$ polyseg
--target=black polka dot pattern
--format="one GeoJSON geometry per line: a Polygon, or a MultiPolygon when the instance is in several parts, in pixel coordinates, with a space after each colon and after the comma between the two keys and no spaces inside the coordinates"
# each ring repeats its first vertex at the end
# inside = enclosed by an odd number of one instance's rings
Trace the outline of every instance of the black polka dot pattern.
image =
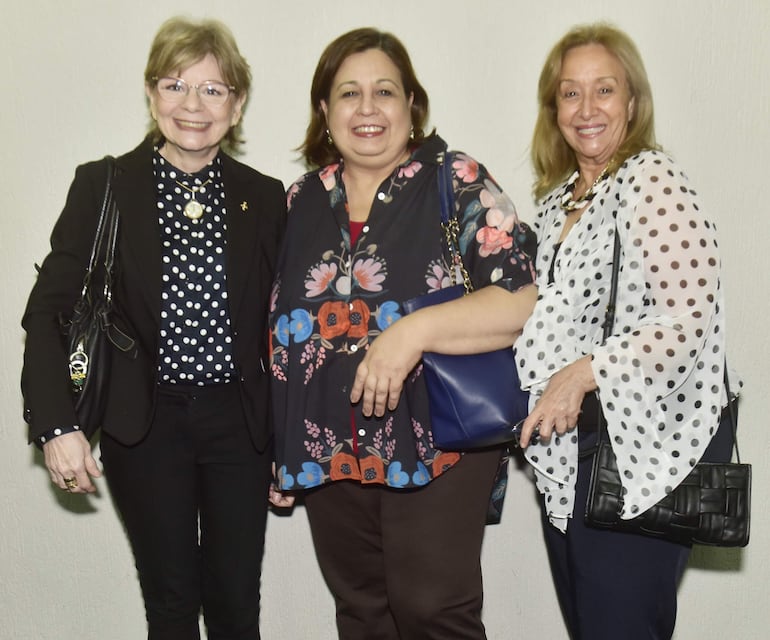
{"type": "Polygon", "coordinates": [[[157,151],[154,155],[154,172],[158,194],[157,204],[162,248],[162,297],[159,351],[159,382],[203,385],[226,382],[234,372],[225,268],[226,230],[225,200],[218,158],[198,173],[189,175],[173,167],[157,151]],[[203,216],[195,221],[184,216],[184,207],[191,197],[190,189],[195,190],[195,198],[204,208],[203,216]]]}
{"type": "MultiPolygon", "coordinates": [[[[592,365],[625,492],[624,518],[647,510],[688,473],[693,463],[701,457],[719,421],[724,360],[724,308],[714,227],[704,216],[695,193],[674,161],[659,151],[645,151],[627,160],[605,185],[565,238],[554,262],[553,282],[547,285],[549,269],[565,216],[559,205],[563,185],[544,199],[535,226],[539,241],[537,261],[539,300],[516,346],[520,377],[535,397],[542,392],[551,374],[586,354],[593,354],[592,365]],[[614,334],[602,345],[602,325],[609,293],[615,219],[621,240],[622,254],[614,334]]],[[[574,439],[561,438],[558,442],[529,446],[526,456],[535,469],[539,490],[551,498],[547,503],[552,523],[564,531],[573,510],[577,445],[574,439]]]]}

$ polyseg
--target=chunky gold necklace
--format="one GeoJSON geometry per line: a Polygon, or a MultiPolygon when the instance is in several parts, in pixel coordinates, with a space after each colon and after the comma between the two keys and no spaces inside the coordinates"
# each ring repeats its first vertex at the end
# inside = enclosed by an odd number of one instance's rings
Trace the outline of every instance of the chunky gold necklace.
{"type": "Polygon", "coordinates": [[[609,176],[609,164],[602,171],[588,190],[579,198],[573,200],[575,185],[580,175],[578,169],[573,173],[566,186],[565,192],[561,200],[561,207],[565,212],[569,213],[582,208],[592,201],[598,192],[600,184],[609,176]]]}
{"type": "Polygon", "coordinates": [[[203,183],[192,188],[177,180],[175,180],[176,184],[191,193],[190,200],[185,205],[183,210],[186,217],[192,220],[197,220],[202,217],[205,208],[196,199],[196,194],[212,181],[210,177],[203,183]]]}

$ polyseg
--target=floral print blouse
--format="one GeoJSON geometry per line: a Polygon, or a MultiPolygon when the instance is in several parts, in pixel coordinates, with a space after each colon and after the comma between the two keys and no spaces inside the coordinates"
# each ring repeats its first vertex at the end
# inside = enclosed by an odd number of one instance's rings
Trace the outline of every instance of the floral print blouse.
{"type": "MultiPolygon", "coordinates": [[[[625,495],[621,518],[629,519],[647,510],[681,482],[702,455],[718,425],[725,398],[723,381],[725,358],[725,311],[715,230],[684,173],[671,158],[658,151],[644,151],[628,159],[602,187],[554,255],[566,214],[560,205],[564,184],[544,198],[535,225],[539,243],[537,260],[538,302],[515,346],[522,385],[531,390],[533,404],[555,372],[586,354],[592,354],[592,368],[625,495]],[[622,242],[614,328],[606,343],[602,345],[602,327],[610,289],[615,228],[622,242]],[[548,283],[548,271],[553,260],[553,281],[548,283]]],[[[578,448],[576,431],[528,447],[525,456],[533,468],[551,523],[564,532],[571,517],[581,517],[583,505],[574,506],[578,448]]]]}
{"type": "MultiPolygon", "coordinates": [[[[427,396],[419,364],[406,381],[398,407],[381,417],[367,417],[348,399],[355,372],[371,341],[402,316],[401,301],[453,284],[442,239],[438,185],[438,168],[447,146],[438,136],[431,136],[381,184],[357,242],[352,247],[341,163],[305,174],[288,189],[288,227],[271,299],[271,366],[277,475],[282,490],[302,490],[339,480],[353,480],[401,489],[424,486],[459,460],[459,453],[438,451],[433,445],[427,396]]],[[[493,284],[514,291],[534,281],[533,264],[527,252],[534,250],[534,234],[518,220],[514,206],[482,165],[460,151],[451,153],[455,205],[461,229],[460,248],[475,288],[493,284]]]]}

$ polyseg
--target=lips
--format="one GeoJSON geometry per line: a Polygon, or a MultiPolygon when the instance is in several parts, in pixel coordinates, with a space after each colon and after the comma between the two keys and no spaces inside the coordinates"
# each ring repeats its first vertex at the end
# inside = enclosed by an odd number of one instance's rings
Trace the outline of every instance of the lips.
{"type": "Polygon", "coordinates": [[[181,120],[177,119],[175,121],[178,126],[183,129],[198,130],[203,130],[208,127],[210,123],[206,122],[198,122],[181,120]]]}
{"type": "Polygon", "coordinates": [[[384,131],[384,127],[376,125],[361,125],[353,128],[353,132],[358,135],[374,135],[382,133],[384,131]]]}
{"type": "Polygon", "coordinates": [[[577,127],[577,131],[579,135],[586,136],[591,136],[596,135],[604,131],[606,127],[605,125],[594,125],[596,126],[584,127],[577,127]]]}

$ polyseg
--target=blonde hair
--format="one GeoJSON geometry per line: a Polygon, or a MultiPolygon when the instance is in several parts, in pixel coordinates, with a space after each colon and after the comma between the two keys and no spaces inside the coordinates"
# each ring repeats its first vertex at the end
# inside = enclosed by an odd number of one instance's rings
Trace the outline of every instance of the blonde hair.
{"type": "Polygon", "coordinates": [[[634,108],[625,139],[621,143],[610,164],[609,171],[614,172],[625,159],[644,149],[659,149],[655,140],[653,103],[650,85],[641,57],[635,44],[626,33],[606,23],[595,23],[575,27],[559,40],[547,56],[538,83],[538,113],[531,148],[531,158],[536,176],[533,188],[534,197],[539,200],[577,169],[577,161],[574,153],[565,140],[558,127],[556,98],[564,56],[572,49],[589,44],[599,44],[618,60],[624,69],[629,93],[634,100],[634,108]]]}
{"type": "MultiPolygon", "coordinates": [[[[251,83],[251,74],[249,65],[239,51],[234,36],[227,26],[217,20],[211,19],[194,20],[179,16],[171,18],[162,24],[153,41],[144,74],[145,84],[154,88],[157,84],[156,78],[172,75],[200,61],[210,54],[216,59],[225,83],[236,88],[233,92],[234,98],[244,96],[243,112],[249,94],[251,83]]],[[[240,119],[238,124],[230,128],[223,141],[223,146],[230,151],[237,151],[237,147],[243,142],[240,133],[240,119]]],[[[157,144],[164,138],[153,120],[149,128],[149,134],[157,144]]]]}

